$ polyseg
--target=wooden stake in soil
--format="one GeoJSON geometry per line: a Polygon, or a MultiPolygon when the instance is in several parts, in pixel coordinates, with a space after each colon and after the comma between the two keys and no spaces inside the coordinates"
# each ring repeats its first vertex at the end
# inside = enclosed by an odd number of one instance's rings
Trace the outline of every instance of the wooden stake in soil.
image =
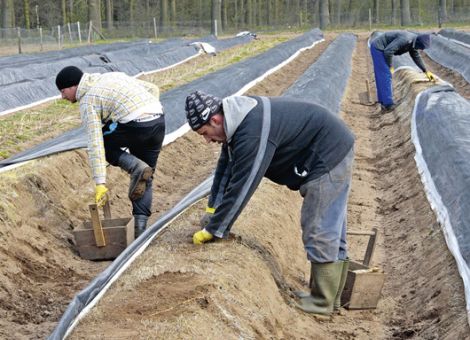
{"type": "Polygon", "coordinates": [[[371,101],[371,95],[370,91],[369,80],[367,79],[365,80],[366,84],[366,88],[367,98],[367,102],[370,103],[371,101]]]}
{"type": "Polygon", "coordinates": [[[102,247],[106,246],[106,243],[99,215],[98,208],[96,204],[90,204],[89,207],[93,228],[96,244],[97,247],[102,247]]]}

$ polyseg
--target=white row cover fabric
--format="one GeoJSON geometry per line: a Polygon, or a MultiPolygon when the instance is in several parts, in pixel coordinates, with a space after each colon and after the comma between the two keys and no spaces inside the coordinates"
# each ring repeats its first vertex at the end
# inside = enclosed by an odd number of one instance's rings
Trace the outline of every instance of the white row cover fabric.
{"type": "Polygon", "coordinates": [[[416,150],[415,160],[429,201],[432,208],[435,212],[440,223],[449,249],[455,259],[460,274],[463,280],[466,300],[467,318],[470,325],[470,178],[470,102],[462,97],[449,85],[436,86],[420,93],[416,100],[411,123],[412,141],[416,150]]]}

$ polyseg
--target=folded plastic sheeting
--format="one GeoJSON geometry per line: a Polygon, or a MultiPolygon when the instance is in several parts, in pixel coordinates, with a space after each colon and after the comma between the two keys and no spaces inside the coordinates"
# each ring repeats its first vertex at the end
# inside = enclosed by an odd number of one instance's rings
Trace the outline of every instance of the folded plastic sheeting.
{"type": "Polygon", "coordinates": [[[467,317],[470,324],[470,179],[470,103],[455,92],[450,85],[433,87],[421,93],[417,98],[412,119],[412,138],[416,151],[415,159],[431,206],[436,213],[439,222],[441,223],[447,244],[456,261],[459,272],[463,280],[466,299],[467,317]]]}
{"type": "Polygon", "coordinates": [[[314,102],[323,106],[334,113],[338,113],[340,109],[341,100],[348,80],[351,72],[351,67],[352,53],[354,49],[356,41],[356,36],[349,34],[341,34],[338,38],[333,41],[315,63],[310,66],[306,71],[283,95],[314,102]]]}
{"type": "MultiPolygon", "coordinates": [[[[235,64],[197,79],[190,83],[161,94],[161,100],[165,113],[167,135],[176,131],[186,124],[184,108],[185,98],[191,91],[200,90],[222,97],[234,94],[249,83],[261,77],[275,67],[288,59],[302,48],[311,47],[313,43],[320,41],[323,36],[320,30],[316,29],[306,33],[299,37],[281,44],[259,55],[235,64]]],[[[0,162],[0,168],[21,162],[68,150],[86,147],[86,138],[85,131],[80,128],[68,132],[54,139],[0,162]]]]}
{"type": "MultiPolygon", "coordinates": [[[[0,58],[0,89],[2,96],[0,103],[0,115],[60,96],[55,84],[55,76],[65,66],[74,65],[89,73],[101,73],[113,71],[123,72],[133,76],[143,73],[152,72],[170,67],[198,55],[200,52],[194,47],[189,45],[193,40],[173,39],[159,43],[141,42],[130,44],[114,44],[103,47],[99,46],[67,50],[41,55],[33,55],[29,57],[14,58],[10,57],[0,58]]],[[[219,51],[236,45],[246,43],[252,40],[252,36],[235,37],[218,41],[213,35],[201,40],[209,43],[219,51]]]]}
{"type": "Polygon", "coordinates": [[[440,36],[434,36],[433,34],[431,41],[431,47],[423,51],[436,62],[459,73],[470,83],[470,47],[466,47],[462,45],[440,36]]]}
{"type": "Polygon", "coordinates": [[[451,39],[458,43],[462,43],[466,45],[470,46],[470,33],[461,31],[458,31],[454,29],[443,29],[438,32],[438,34],[449,39],[451,39]]]}

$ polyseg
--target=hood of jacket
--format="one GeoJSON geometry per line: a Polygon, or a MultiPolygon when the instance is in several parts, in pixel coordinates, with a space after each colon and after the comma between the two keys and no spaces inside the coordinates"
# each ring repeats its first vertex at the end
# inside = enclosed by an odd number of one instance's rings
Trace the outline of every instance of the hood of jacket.
{"type": "Polygon", "coordinates": [[[235,132],[248,113],[257,105],[257,101],[252,98],[244,96],[231,96],[223,99],[223,104],[222,104],[224,115],[224,127],[227,140],[229,144],[235,132]]]}

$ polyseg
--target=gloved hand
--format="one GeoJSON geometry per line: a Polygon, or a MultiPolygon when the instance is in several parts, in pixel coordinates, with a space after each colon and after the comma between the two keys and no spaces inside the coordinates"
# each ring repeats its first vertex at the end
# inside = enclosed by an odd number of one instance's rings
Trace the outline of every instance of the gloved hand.
{"type": "Polygon", "coordinates": [[[200,226],[203,228],[205,228],[209,223],[212,216],[215,212],[215,208],[207,207],[206,208],[205,213],[200,220],[200,226]]]}
{"type": "Polygon", "coordinates": [[[103,184],[97,184],[95,188],[95,201],[98,206],[99,207],[103,207],[107,201],[108,197],[107,196],[108,188],[103,184]]]}
{"type": "Polygon", "coordinates": [[[426,71],[425,74],[429,81],[434,81],[432,82],[436,81],[436,79],[434,75],[430,71],[426,71]]]}
{"type": "Polygon", "coordinates": [[[391,65],[390,70],[391,74],[395,73],[394,72],[394,67],[392,66],[391,65]]]}
{"type": "Polygon", "coordinates": [[[197,245],[205,243],[213,239],[214,237],[213,235],[204,229],[200,230],[193,234],[193,244],[195,244],[197,245]]]}

